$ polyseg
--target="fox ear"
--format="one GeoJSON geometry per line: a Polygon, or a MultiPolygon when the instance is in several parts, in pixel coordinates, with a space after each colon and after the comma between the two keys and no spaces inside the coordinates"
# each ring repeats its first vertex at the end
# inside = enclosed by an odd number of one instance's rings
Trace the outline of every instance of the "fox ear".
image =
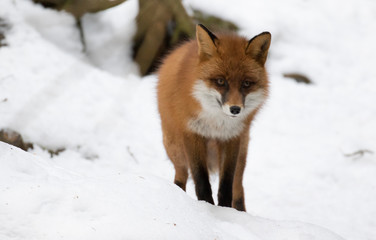
{"type": "Polygon", "coordinates": [[[216,52],[217,50],[218,38],[204,26],[202,24],[198,24],[197,26],[196,24],[196,36],[198,44],[199,49],[198,49],[200,57],[208,57],[213,56],[216,52]]]}
{"type": "Polygon", "coordinates": [[[250,56],[258,62],[259,62],[263,67],[267,58],[268,50],[270,46],[271,40],[271,34],[268,32],[264,32],[254,37],[250,40],[249,41],[246,48],[246,54],[250,56]]]}

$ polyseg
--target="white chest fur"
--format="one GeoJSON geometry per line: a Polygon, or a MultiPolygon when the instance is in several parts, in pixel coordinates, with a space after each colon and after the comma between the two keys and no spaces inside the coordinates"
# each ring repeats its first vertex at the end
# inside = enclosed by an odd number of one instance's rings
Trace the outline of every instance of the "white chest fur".
{"type": "Polygon", "coordinates": [[[207,112],[201,112],[198,116],[199,117],[189,120],[189,127],[192,131],[205,137],[218,139],[223,140],[227,140],[237,136],[241,133],[244,128],[244,122],[238,118],[232,118],[223,114],[217,116],[207,112]]]}
{"type": "Polygon", "coordinates": [[[209,88],[203,80],[197,80],[194,86],[192,94],[199,102],[201,104],[202,110],[197,117],[191,119],[188,123],[188,128],[192,131],[205,137],[223,140],[227,140],[240,135],[244,129],[245,125],[244,121],[255,109],[261,105],[265,98],[261,90],[251,93],[246,96],[244,109],[238,116],[234,117],[229,116],[224,112],[222,107],[219,103],[221,100],[221,94],[213,88],[209,88]]]}

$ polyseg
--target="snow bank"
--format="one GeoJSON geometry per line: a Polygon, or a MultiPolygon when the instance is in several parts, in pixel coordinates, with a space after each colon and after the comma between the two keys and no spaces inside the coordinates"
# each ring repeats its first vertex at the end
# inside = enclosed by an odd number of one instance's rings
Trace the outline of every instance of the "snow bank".
{"type": "Polygon", "coordinates": [[[2,167],[0,171],[0,187],[1,191],[0,204],[0,239],[94,239],[218,239],[276,240],[282,239],[319,240],[338,240],[343,239],[326,230],[312,225],[295,222],[280,222],[254,217],[246,213],[239,212],[233,209],[216,207],[204,202],[199,202],[191,198],[179,188],[167,180],[150,175],[139,175],[128,173],[109,175],[104,178],[85,177],[72,171],[57,166],[49,160],[38,157],[6,144],[0,143],[0,160],[2,167]]]}

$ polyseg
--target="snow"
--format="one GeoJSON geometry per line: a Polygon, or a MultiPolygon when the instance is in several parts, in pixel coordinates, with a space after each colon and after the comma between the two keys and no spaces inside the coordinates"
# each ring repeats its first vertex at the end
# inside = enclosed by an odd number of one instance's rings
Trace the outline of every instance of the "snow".
{"type": "MultiPolygon", "coordinates": [[[[172,183],[174,170],[164,151],[156,100],[155,86],[157,79],[155,75],[139,78],[135,64],[131,60],[131,39],[135,30],[134,19],[137,13],[138,3],[134,0],[129,0],[119,6],[99,13],[87,15],[83,18],[88,54],[83,54],[78,32],[74,25],[74,19],[67,13],[45,9],[26,0],[2,0],[0,4],[0,17],[10,24],[10,30],[5,33],[7,46],[0,49],[0,128],[9,128],[20,132],[25,140],[36,144],[34,149],[26,152],[0,142],[0,239],[254,239],[270,240],[277,239],[324,239],[373,240],[376,235],[376,111],[374,104],[376,97],[375,41],[376,3],[370,0],[354,1],[310,1],[294,0],[282,1],[207,1],[185,0],[185,6],[198,8],[230,19],[240,25],[242,34],[251,37],[263,31],[271,31],[273,38],[268,64],[271,83],[270,98],[253,125],[247,166],[244,176],[247,213],[211,205],[196,200],[192,181],[188,181],[187,194],[172,183]],[[298,84],[281,76],[288,72],[302,72],[313,81],[313,85],[298,84]],[[345,155],[364,149],[373,152],[351,157],[345,155]],[[65,149],[58,156],[52,156],[45,149],[65,149]]],[[[213,193],[217,191],[218,177],[212,176],[213,193]]]]}
{"type": "Polygon", "coordinates": [[[0,153],[2,157],[1,179],[2,203],[2,214],[0,218],[0,233],[1,239],[119,239],[245,239],[278,239],[282,236],[286,239],[329,239],[333,240],[341,238],[316,226],[295,222],[277,222],[256,217],[228,208],[218,208],[207,203],[194,200],[168,180],[146,174],[140,175],[132,173],[121,173],[100,177],[86,177],[55,165],[48,159],[37,157],[0,142],[0,153]]]}

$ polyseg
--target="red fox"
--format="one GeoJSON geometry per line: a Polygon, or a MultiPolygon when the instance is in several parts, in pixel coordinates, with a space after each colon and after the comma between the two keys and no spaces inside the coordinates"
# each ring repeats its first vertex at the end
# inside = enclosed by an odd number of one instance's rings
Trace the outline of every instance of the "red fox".
{"type": "Polygon", "coordinates": [[[204,26],[199,23],[196,27],[196,40],[192,40],[184,44],[173,51],[165,58],[159,70],[159,80],[157,88],[158,96],[158,106],[160,114],[163,134],[163,142],[168,156],[174,165],[175,171],[174,183],[185,191],[189,168],[195,184],[195,189],[198,200],[204,200],[214,205],[211,187],[209,180],[209,167],[215,161],[219,169],[219,176],[218,205],[232,207],[241,211],[246,211],[244,200],[244,192],[242,182],[246,161],[249,138],[250,125],[256,114],[265,101],[268,95],[268,80],[265,65],[272,35],[268,32],[264,32],[254,37],[250,40],[233,34],[221,34],[215,35],[204,26]]]}

